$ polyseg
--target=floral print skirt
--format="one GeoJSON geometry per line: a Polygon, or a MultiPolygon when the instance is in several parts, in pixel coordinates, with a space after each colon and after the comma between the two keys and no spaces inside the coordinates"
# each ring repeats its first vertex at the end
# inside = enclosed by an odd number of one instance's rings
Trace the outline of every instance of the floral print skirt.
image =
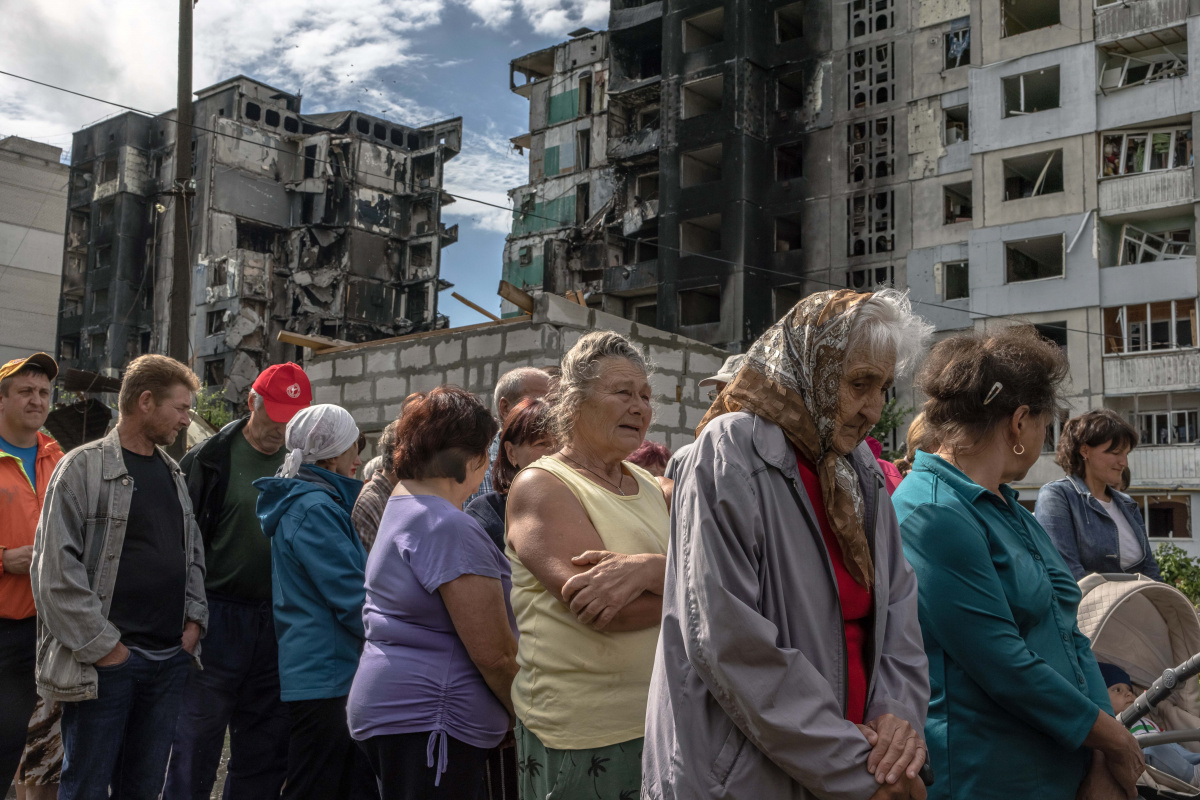
{"type": "Polygon", "coordinates": [[[640,796],[643,737],[599,748],[580,750],[559,750],[547,748],[518,721],[515,727],[518,781],[521,800],[637,800],[640,796]]]}
{"type": "Polygon", "coordinates": [[[64,755],[60,727],[62,712],[61,706],[55,702],[49,702],[39,697],[28,728],[27,745],[18,769],[17,783],[26,786],[46,786],[59,784],[64,755]]]}

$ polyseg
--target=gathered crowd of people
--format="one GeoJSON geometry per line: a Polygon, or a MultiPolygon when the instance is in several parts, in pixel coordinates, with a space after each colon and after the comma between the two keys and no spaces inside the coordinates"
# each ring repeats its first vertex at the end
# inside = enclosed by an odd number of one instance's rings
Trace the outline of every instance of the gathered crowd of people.
{"type": "MultiPolygon", "coordinates": [[[[899,291],[812,293],[701,386],[712,402],[691,443],[674,452],[646,438],[654,416],[648,357],[630,338],[607,330],[585,334],[557,364],[516,369],[499,377],[491,404],[454,385],[411,395],[362,465],[368,441],[345,408],[313,402],[308,376],[292,362],[267,367],[252,384],[245,414],[174,462],[164,451],[187,426],[198,380],[189,367],[159,354],[134,358],[121,379],[118,422],[105,437],[64,453],[43,430],[59,366],[43,352],[0,366],[0,769],[28,800],[209,800],[227,748],[224,800],[408,800],[417,798],[861,800],[1130,799],[1147,762],[1200,786],[1200,757],[1174,744],[1142,749],[1116,717],[1141,689],[1119,665],[1098,662],[1077,621],[1083,576],[1096,572],[1161,577],[1138,506],[1124,491],[1137,432],[1115,411],[1096,409],[1064,421],[1055,456],[1065,476],[1042,487],[1032,514],[1013,490],[1041,455],[1048,428],[1065,418],[1066,355],[1027,324],[949,336],[930,347],[932,330],[899,291]],[[923,403],[894,465],[870,437],[896,379],[912,371],[923,403]]],[[[1158,730],[1147,717],[1134,733],[1158,730]]]]}

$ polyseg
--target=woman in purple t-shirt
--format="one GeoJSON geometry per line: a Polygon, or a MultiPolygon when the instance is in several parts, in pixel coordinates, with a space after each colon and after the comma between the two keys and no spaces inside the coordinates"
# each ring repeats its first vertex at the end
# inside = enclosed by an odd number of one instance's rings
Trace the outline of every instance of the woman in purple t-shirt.
{"type": "Polygon", "coordinates": [[[400,480],[388,501],[366,568],[365,645],[347,705],[351,735],[367,750],[383,800],[418,798],[478,798],[483,790],[487,752],[501,743],[512,724],[511,684],[516,672],[516,625],[508,598],[511,583],[509,563],[476,521],[459,509],[479,486],[487,466],[487,448],[498,427],[476,396],[455,387],[441,387],[409,399],[398,423],[394,467],[400,480]]]}

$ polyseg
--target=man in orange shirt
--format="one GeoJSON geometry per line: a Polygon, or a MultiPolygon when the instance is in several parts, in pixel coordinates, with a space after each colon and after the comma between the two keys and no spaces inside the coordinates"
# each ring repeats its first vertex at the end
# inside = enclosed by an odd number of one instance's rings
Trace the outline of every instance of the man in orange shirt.
{"type": "Polygon", "coordinates": [[[55,440],[39,431],[49,414],[52,382],[59,372],[55,360],[43,352],[11,361],[0,367],[0,781],[5,785],[16,769],[26,743],[27,727],[37,699],[34,674],[36,649],[36,615],[29,574],[35,532],[51,474],[63,454],[55,440]]]}

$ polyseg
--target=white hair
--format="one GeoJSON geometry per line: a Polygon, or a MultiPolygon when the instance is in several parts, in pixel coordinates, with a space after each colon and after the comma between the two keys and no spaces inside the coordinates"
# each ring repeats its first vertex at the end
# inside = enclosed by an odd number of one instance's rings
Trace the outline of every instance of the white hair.
{"type": "Polygon", "coordinates": [[[264,406],[263,397],[254,390],[250,388],[248,396],[248,405],[252,411],[262,410],[264,406]]]}
{"type": "Polygon", "coordinates": [[[494,412],[499,414],[501,400],[507,400],[510,407],[516,404],[523,398],[525,390],[525,382],[529,377],[538,376],[548,377],[544,371],[534,367],[520,367],[503,374],[498,380],[494,392],[494,412]]]}
{"type": "Polygon", "coordinates": [[[601,362],[610,358],[624,359],[632,365],[648,375],[652,372],[653,366],[640,346],[618,333],[611,331],[594,331],[583,336],[562,359],[558,395],[550,411],[550,424],[557,438],[563,442],[569,441],[573,432],[580,406],[590,396],[601,373],[601,362]]]}
{"type": "Polygon", "coordinates": [[[887,352],[895,353],[895,371],[897,376],[904,374],[915,366],[925,353],[935,327],[913,312],[908,293],[891,288],[884,288],[876,291],[866,300],[861,303],[852,323],[847,348],[847,353],[865,345],[873,356],[887,352]]]}

